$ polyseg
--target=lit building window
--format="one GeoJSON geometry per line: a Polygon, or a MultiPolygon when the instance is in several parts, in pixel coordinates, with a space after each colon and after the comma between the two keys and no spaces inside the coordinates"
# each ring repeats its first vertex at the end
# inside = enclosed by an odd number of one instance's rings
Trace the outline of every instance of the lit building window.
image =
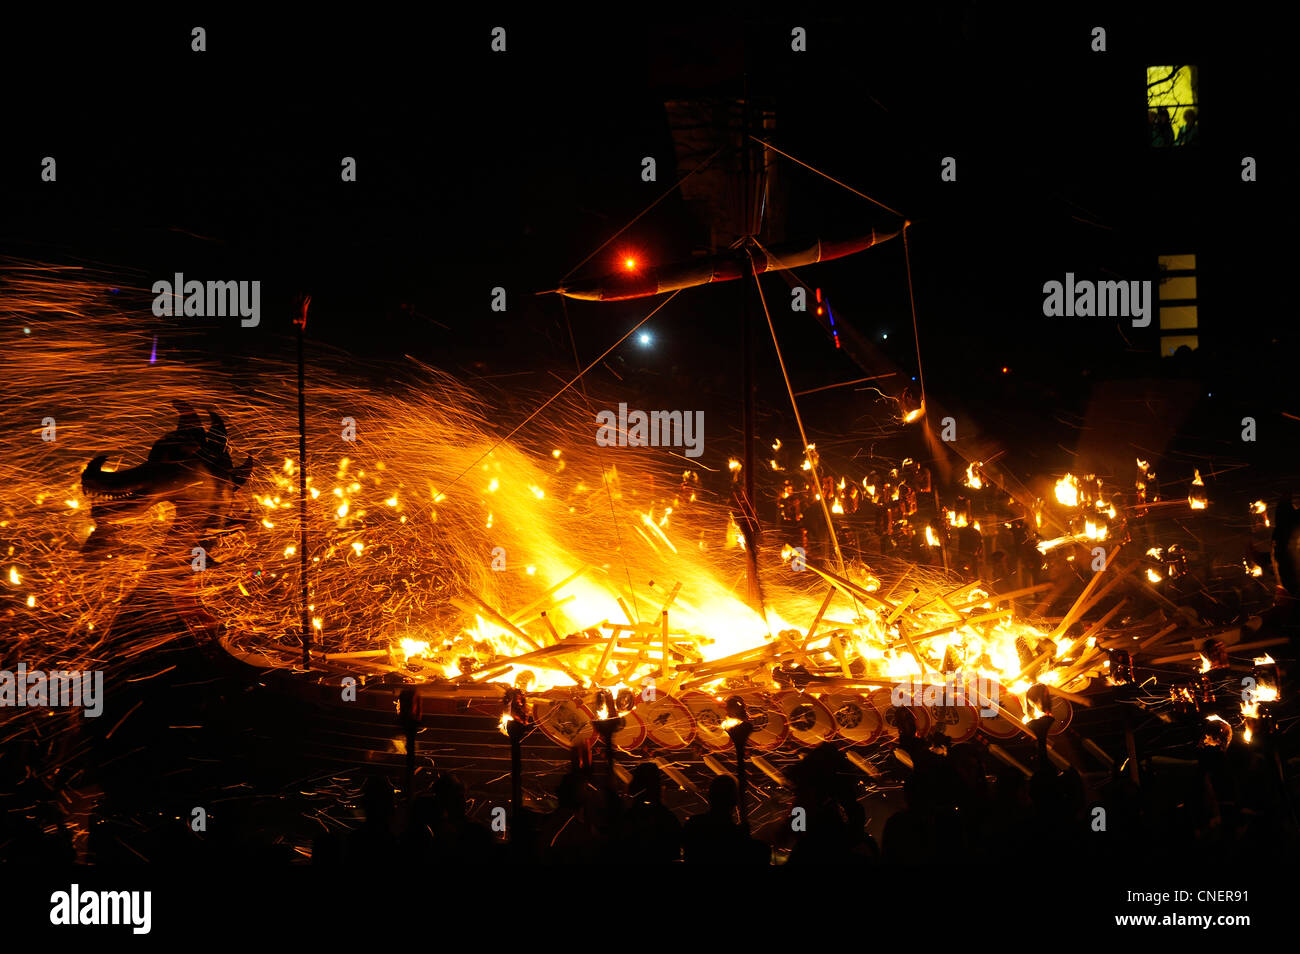
{"type": "Polygon", "coordinates": [[[1197,104],[1197,67],[1188,65],[1152,66],[1147,68],[1147,101],[1149,133],[1152,147],[1186,146],[1196,142],[1199,134],[1199,110],[1197,104]]]}
{"type": "Polygon", "coordinates": [[[1159,256],[1159,312],[1160,352],[1163,357],[1172,357],[1181,346],[1195,351],[1199,347],[1196,279],[1196,256],[1192,254],[1159,256]]]}

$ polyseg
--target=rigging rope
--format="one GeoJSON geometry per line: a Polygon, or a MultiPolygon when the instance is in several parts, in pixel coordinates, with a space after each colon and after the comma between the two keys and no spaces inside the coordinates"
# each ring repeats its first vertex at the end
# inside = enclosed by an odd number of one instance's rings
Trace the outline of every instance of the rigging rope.
{"type": "Polygon", "coordinates": [[[921,395],[921,407],[925,408],[926,393],[919,340],[919,332],[910,262],[910,251],[907,239],[907,231],[911,224],[901,213],[832,176],[752,135],[749,138],[769,149],[823,177],[847,190],[904,219],[902,234],[905,254],[905,264],[914,337],[921,395]]]}
{"type": "MultiPolygon", "coordinates": [[[[832,388],[850,385],[892,376],[898,372],[890,372],[886,374],[873,375],[851,381],[843,382],[801,392],[797,396],[814,393],[832,388]]],[[[793,288],[795,284],[808,288],[813,287],[801,279],[793,268],[783,267],[777,274],[794,277],[795,281],[791,282],[787,276],[786,281],[793,288]]],[[[768,258],[781,264],[782,260],[776,256],[755,238],[754,243],[768,258]]],[[[889,398],[895,401],[901,404],[899,398],[889,398]]],[[[888,396],[876,389],[884,398],[888,396]]],[[[915,331],[915,314],[914,316],[914,333],[915,331]]]]}
{"type": "Polygon", "coordinates": [[[541,405],[523,421],[498,441],[471,464],[443,489],[444,491],[455,485],[495,450],[510,439],[571,387],[581,379],[607,356],[677,296],[682,289],[678,289],[656,307],[607,349],[541,405]]]}
{"type": "Polygon", "coordinates": [[[667,190],[588,255],[563,276],[560,283],[561,286],[578,270],[642,217],[650,211],[688,179],[708,166],[723,150],[725,146],[715,151],[705,162],[682,177],[667,190]]]}
{"type": "MultiPolygon", "coordinates": [[[[620,520],[615,506],[613,493],[603,459],[602,462],[602,481],[606,490],[619,553],[622,557],[629,595],[632,601],[633,612],[637,623],[641,622],[639,614],[639,601],[632,583],[627,556],[623,543],[620,520]]],[[[560,296],[565,322],[573,353],[576,368],[582,369],[571,324],[567,310],[567,302],[565,296],[560,296]]],[[[590,400],[584,381],[581,381],[581,389],[584,400],[595,419],[595,410],[590,400]]]]}
{"type": "Polygon", "coordinates": [[[749,138],[784,157],[798,164],[865,199],[901,218],[906,218],[901,213],[894,209],[818,169],[786,153],[763,140],[751,135],[749,138]]]}
{"type": "Polygon", "coordinates": [[[789,397],[804,449],[816,487],[818,497],[836,557],[837,565],[841,576],[846,575],[842,554],[827,502],[826,497],[817,466],[813,459],[797,402],[770,314],[757,272],[751,249],[747,249],[760,299],[789,397]]]}
{"type": "Polygon", "coordinates": [[[903,233],[903,243],[905,254],[905,263],[913,328],[921,396],[921,408],[928,413],[926,406],[926,394],[919,339],[919,334],[910,262],[910,256],[907,238],[907,232],[910,222],[904,224],[903,233]]]}

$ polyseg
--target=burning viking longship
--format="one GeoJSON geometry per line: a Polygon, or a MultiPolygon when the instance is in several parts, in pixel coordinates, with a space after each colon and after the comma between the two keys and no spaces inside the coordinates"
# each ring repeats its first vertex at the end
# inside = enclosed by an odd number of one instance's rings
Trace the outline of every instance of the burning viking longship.
{"type": "MultiPolygon", "coordinates": [[[[125,649],[104,634],[128,634],[121,607],[146,615],[163,607],[301,714],[298,746],[330,763],[454,770],[483,792],[513,773],[515,805],[526,797],[521,767],[560,769],[599,750],[623,778],[635,762],[653,761],[688,794],[713,774],[739,773],[761,803],[779,804],[791,764],[812,746],[838,746],[871,785],[890,787],[907,769],[901,735],[945,747],[981,738],[995,757],[1027,774],[1035,733],[1047,725],[1044,752],[1058,766],[1138,770],[1132,725],[1113,717],[1117,702],[1205,714],[1205,733],[1260,732],[1279,683],[1257,615],[1232,626],[1209,626],[1162,588],[1187,571],[1188,555],[1152,539],[1152,513],[1208,507],[1199,473],[1185,496],[1163,500],[1150,462],[1137,461],[1131,483],[1068,474],[1023,485],[992,461],[964,460],[948,489],[915,460],[857,473],[820,457],[790,393],[799,433],[772,444],[771,472],[789,474],[780,493],[783,513],[825,524],[827,546],[812,549],[793,539],[760,546],[752,413],[747,415],[746,458],[729,461],[730,494],[710,492],[694,469],[672,473],[592,447],[589,410],[569,386],[524,419],[533,429],[515,441],[489,427],[483,401],[435,371],[385,397],[352,386],[341,369],[312,368],[312,401],[330,409],[329,427],[288,428],[293,391],[230,387],[177,365],[118,370],[116,399],[97,389],[98,370],[141,342],[94,317],[99,293],[93,284],[20,275],[9,283],[11,302],[78,315],[98,350],[35,339],[10,370],[37,402],[51,386],[27,368],[54,367],[68,413],[61,446],[32,442],[4,462],[9,479],[36,503],[0,524],[8,550],[9,611],[71,667],[121,653],[136,658],[176,635],[151,633],[125,649]],[[1221,716],[1220,691],[1245,664],[1263,690],[1256,700],[1221,716]],[[376,406],[342,446],[332,409],[376,406]],[[875,556],[841,546],[839,534],[857,525],[881,541],[875,556]],[[994,565],[990,552],[1014,554],[1013,565],[994,565]],[[234,467],[231,446],[251,459],[234,467]],[[1139,670],[1161,674],[1155,690],[1139,670]]],[[[903,219],[844,239],[763,243],[752,225],[727,249],[686,263],[560,283],[560,296],[591,301],[626,300],[752,277],[765,315],[760,275],[809,266],[907,236],[903,219]]],[[[925,406],[898,398],[897,428],[929,428],[925,406]]],[[[1271,531],[1264,500],[1249,508],[1258,533],[1271,531]]],[[[1291,536],[1275,547],[1286,567],[1291,536]]],[[[1243,578],[1264,572],[1247,559],[1243,578]]]]}

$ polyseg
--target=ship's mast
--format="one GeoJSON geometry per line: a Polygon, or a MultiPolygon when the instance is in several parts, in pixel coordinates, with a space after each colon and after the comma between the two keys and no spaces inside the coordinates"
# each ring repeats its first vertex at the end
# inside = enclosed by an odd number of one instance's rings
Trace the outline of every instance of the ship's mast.
{"type": "Polygon", "coordinates": [[[751,157],[751,113],[748,92],[748,78],[745,72],[742,85],[741,133],[740,137],[742,170],[742,233],[739,249],[744,274],[740,282],[741,308],[741,322],[743,434],[742,479],[743,496],[741,516],[745,530],[747,581],[747,603],[761,614],[766,614],[758,573],[758,552],[760,535],[755,484],[755,353],[755,340],[749,306],[750,291],[748,278],[753,272],[750,250],[755,229],[752,207],[753,187],[751,157]]]}

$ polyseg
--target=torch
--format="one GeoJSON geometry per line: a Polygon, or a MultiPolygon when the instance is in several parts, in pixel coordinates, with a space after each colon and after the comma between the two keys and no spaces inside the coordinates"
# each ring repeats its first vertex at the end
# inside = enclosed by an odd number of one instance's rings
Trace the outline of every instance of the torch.
{"type": "Polygon", "coordinates": [[[1037,682],[1026,692],[1026,706],[1029,714],[1034,716],[1029,723],[1030,728],[1038,743],[1038,757],[1040,765],[1047,765],[1049,757],[1048,752],[1047,736],[1052,724],[1055,720],[1051,713],[1051,701],[1047,686],[1037,682]]]}
{"type": "Polygon", "coordinates": [[[1124,650],[1113,649],[1108,651],[1109,669],[1109,680],[1117,689],[1116,696],[1122,703],[1126,703],[1122,708],[1127,759],[1131,781],[1136,785],[1140,785],[1140,777],[1132,708],[1138,692],[1138,681],[1133,667],[1131,654],[1124,650]]]}
{"type": "Polygon", "coordinates": [[[1285,771],[1275,737],[1276,725],[1272,711],[1272,704],[1277,702],[1280,696],[1281,673],[1277,664],[1270,655],[1254,658],[1251,674],[1252,689],[1243,694],[1242,712],[1245,719],[1245,741],[1250,742],[1256,737],[1260,738],[1274,770],[1281,794],[1294,824],[1295,820],[1294,808],[1290,805],[1285,771]]]}
{"type": "Polygon", "coordinates": [[[302,661],[304,669],[311,669],[312,636],[309,609],[307,514],[306,507],[307,493],[306,419],[304,342],[306,325],[311,296],[307,295],[299,298],[300,314],[294,321],[297,331],[297,374],[299,445],[299,541],[301,601],[302,661]]]}
{"type": "Polygon", "coordinates": [[[420,695],[415,687],[404,688],[399,697],[399,717],[405,731],[406,747],[406,770],[405,783],[408,802],[414,796],[414,779],[416,759],[416,739],[422,714],[422,704],[420,695]]]}
{"type": "Polygon", "coordinates": [[[732,696],[725,703],[726,718],[722,724],[733,743],[736,753],[738,801],[740,821],[743,829],[747,834],[749,830],[748,811],[746,799],[747,789],[746,760],[745,752],[747,740],[754,730],[754,725],[749,719],[745,702],[738,696],[732,696]]]}
{"type": "Polygon", "coordinates": [[[529,728],[525,692],[519,688],[508,688],[505,693],[500,724],[501,731],[509,738],[511,753],[511,817],[512,823],[518,819],[522,804],[522,756],[521,743],[529,728]]]}
{"type": "Polygon", "coordinates": [[[609,690],[601,689],[597,697],[598,703],[596,717],[593,721],[593,726],[603,741],[607,760],[609,783],[612,791],[615,783],[615,772],[616,754],[613,736],[625,726],[625,719],[618,714],[614,700],[609,690]]]}

